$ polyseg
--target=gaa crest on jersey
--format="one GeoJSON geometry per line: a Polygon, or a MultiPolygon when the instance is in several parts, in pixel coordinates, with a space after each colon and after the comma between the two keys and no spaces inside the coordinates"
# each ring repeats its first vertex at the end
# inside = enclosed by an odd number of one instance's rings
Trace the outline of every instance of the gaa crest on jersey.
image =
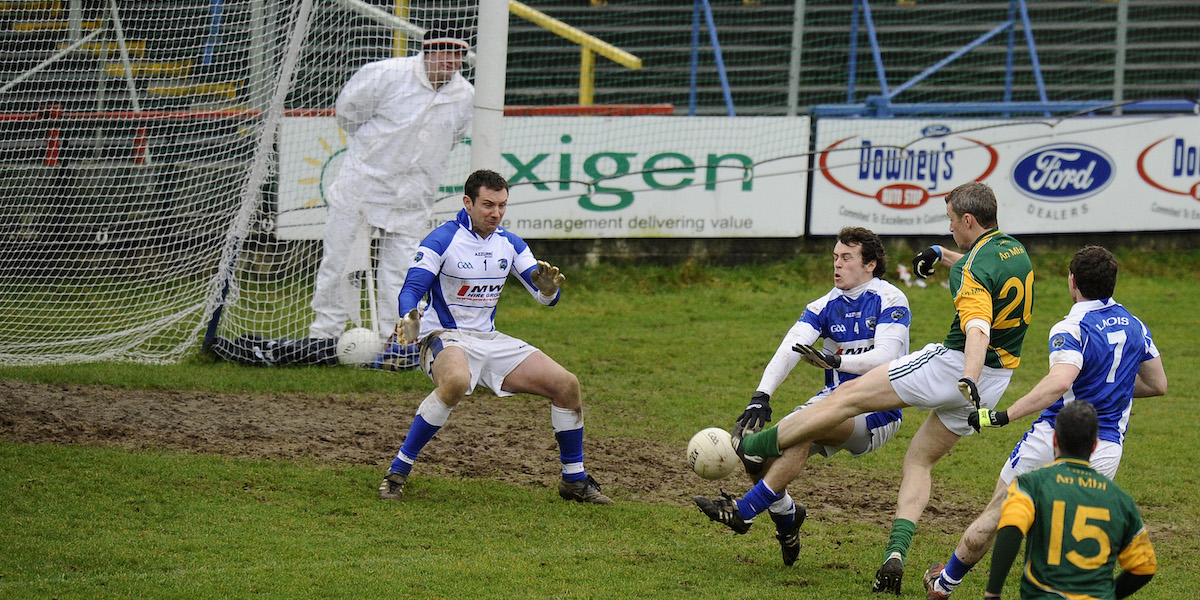
{"type": "Polygon", "coordinates": [[[1056,349],[1061,348],[1066,345],[1066,338],[1065,334],[1058,334],[1051,338],[1050,344],[1051,348],[1056,349]]]}

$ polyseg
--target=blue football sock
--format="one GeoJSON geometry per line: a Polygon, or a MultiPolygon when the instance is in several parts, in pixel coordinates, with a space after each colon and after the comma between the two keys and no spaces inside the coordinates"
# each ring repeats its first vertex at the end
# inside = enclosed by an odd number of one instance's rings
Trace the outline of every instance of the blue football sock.
{"type": "Polygon", "coordinates": [[[583,427],[577,429],[564,431],[556,432],[555,437],[558,443],[560,452],[560,460],[563,466],[562,477],[565,481],[578,481],[586,478],[586,474],[583,468],[583,427]]]}
{"type": "Polygon", "coordinates": [[[952,592],[962,581],[971,568],[971,566],[964,563],[959,559],[956,553],[953,553],[940,576],[940,583],[946,592],[952,592]]]}
{"type": "Polygon", "coordinates": [[[759,513],[765,510],[772,504],[783,497],[781,493],[776,493],[767,486],[764,481],[759,480],[744,497],[736,502],[739,513],[743,521],[749,522],[759,513]]]}

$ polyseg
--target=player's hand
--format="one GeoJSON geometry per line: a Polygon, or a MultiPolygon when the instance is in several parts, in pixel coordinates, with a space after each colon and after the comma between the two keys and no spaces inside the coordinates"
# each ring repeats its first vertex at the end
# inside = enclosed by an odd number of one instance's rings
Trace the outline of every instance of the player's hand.
{"type": "Polygon", "coordinates": [[[981,408],[972,413],[968,417],[968,423],[976,432],[980,432],[982,426],[998,428],[1008,424],[1009,422],[1007,411],[994,411],[987,409],[981,408]]]}
{"type": "Polygon", "coordinates": [[[416,343],[420,328],[420,316],[417,308],[412,308],[407,315],[404,315],[398,322],[395,329],[394,336],[399,344],[404,345],[416,343]]]}
{"type": "Polygon", "coordinates": [[[981,400],[975,381],[968,377],[964,377],[958,380],[957,386],[960,392],[969,403],[977,410],[981,408],[981,400]]]}
{"type": "Polygon", "coordinates": [[[933,276],[935,267],[941,260],[942,256],[941,247],[937,245],[933,245],[923,250],[915,256],[912,262],[914,274],[923,279],[933,276]]]}
{"type": "Polygon", "coordinates": [[[792,350],[800,354],[803,361],[809,364],[822,369],[831,369],[835,370],[840,368],[842,360],[841,356],[823,349],[819,350],[810,345],[802,344],[798,344],[793,345],[792,350]]]}
{"type": "Polygon", "coordinates": [[[735,444],[740,443],[740,439],[746,435],[760,431],[771,418],[772,410],[770,404],[770,395],[764,392],[756,391],[747,407],[737,420],[732,433],[735,444]]]}
{"type": "Polygon", "coordinates": [[[543,296],[550,297],[555,295],[565,279],[565,275],[560,272],[558,267],[552,266],[547,262],[538,260],[537,263],[537,269],[531,276],[531,280],[535,286],[543,296]]]}

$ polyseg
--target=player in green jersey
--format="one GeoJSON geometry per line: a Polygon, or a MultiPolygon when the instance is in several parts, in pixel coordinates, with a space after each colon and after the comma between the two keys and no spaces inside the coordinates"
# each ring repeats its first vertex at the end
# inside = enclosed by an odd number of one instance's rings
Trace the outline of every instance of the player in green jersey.
{"type": "Polygon", "coordinates": [[[935,246],[919,254],[913,264],[920,277],[932,275],[935,260],[951,267],[951,285],[956,311],[947,340],[894,360],[838,387],[823,401],[766,430],[744,437],[736,447],[749,465],[781,454],[782,450],[801,443],[805,448],[821,433],[858,414],[916,406],[931,413],[914,435],[905,456],[895,519],[882,566],[877,573],[872,590],[899,595],[904,561],[918,520],[929,500],[933,465],[952,448],[960,437],[974,433],[966,419],[981,407],[994,408],[1008,386],[1013,369],[1019,364],[1022,343],[1033,312],[1033,268],[1023,245],[998,229],[996,197],[988,186],[976,181],[958,186],[946,195],[946,210],[953,238],[964,254],[935,246]]]}
{"type": "Polygon", "coordinates": [[[1058,413],[1054,438],[1057,459],[1050,465],[1019,476],[1010,484],[999,524],[985,598],[999,598],[1006,577],[1019,550],[1022,538],[1027,536],[1025,569],[1021,585],[1022,600],[1072,598],[1096,600],[1113,600],[1127,597],[1149,582],[1156,572],[1156,557],[1139,512],[1132,498],[1112,481],[1092,468],[1088,459],[1098,442],[1098,418],[1092,403],[1071,402],[1058,413]],[[1123,570],[1115,579],[1112,572],[1118,562],[1123,570]]]}

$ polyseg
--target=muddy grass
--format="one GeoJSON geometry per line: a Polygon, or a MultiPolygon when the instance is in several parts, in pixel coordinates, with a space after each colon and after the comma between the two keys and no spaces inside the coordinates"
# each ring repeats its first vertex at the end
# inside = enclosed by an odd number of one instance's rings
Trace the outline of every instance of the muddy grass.
{"type": "MultiPolygon", "coordinates": [[[[346,397],[225,395],[188,391],[129,390],[103,386],[50,385],[4,380],[0,382],[0,438],[9,442],[103,446],[129,449],[211,454],[252,459],[296,461],[377,467],[382,475],[402,441],[421,396],[350,396],[346,397]]],[[[557,485],[558,457],[545,403],[528,397],[499,399],[485,391],[463,402],[421,456],[413,476],[430,475],[498,481],[551,490],[557,485]]],[[[589,435],[585,441],[586,467],[615,501],[638,501],[691,507],[694,494],[715,495],[720,487],[734,494],[745,492],[749,484],[731,477],[719,482],[702,481],[685,467],[683,447],[637,439],[589,435]]],[[[791,490],[808,507],[810,518],[891,524],[900,469],[874,480],[848,470],[834,461],[814,460],[791,490]]],[[[980,508],[935,498],[925,513],[941,528],[961,532],[980,508]]]]}

